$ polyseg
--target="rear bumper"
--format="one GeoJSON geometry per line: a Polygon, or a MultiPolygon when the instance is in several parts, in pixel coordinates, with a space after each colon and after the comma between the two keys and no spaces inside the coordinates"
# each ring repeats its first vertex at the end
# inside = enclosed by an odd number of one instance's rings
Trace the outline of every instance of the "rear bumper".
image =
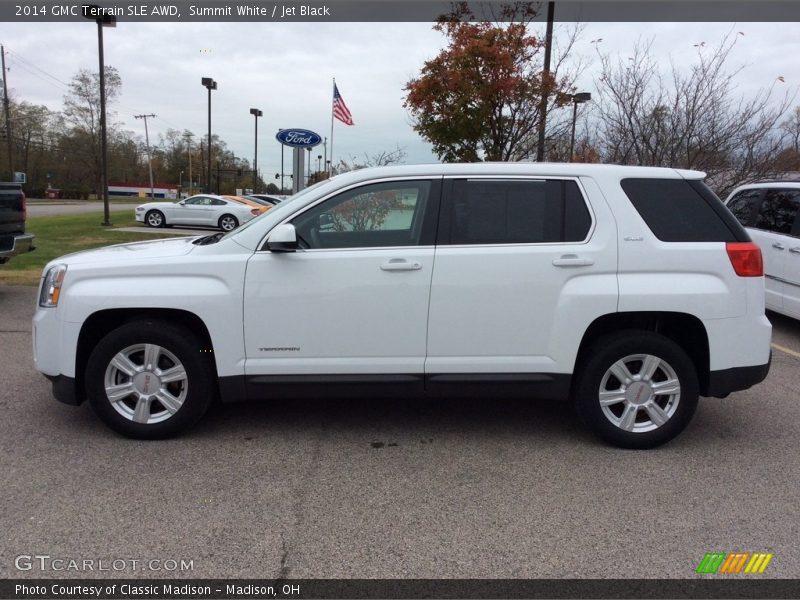
{"type": "Polygon", "coordinates": [[[4,242],[0,241],[0,263],[6,262],[14,256],[34,250],[33,241],[35,236],[31,234],[18,234],[13,236],[9,236],[8,240],[4,242]]]}
{"type": "Polygon", "coordinates": [[[714,397],[724,397],[733,392],[747,389],[761,382],[766,378],[770,368],[771,362],[771,353],[770,358],[766,364],[754,366],[739,367],[715,371],[710,372],[709,377],[708,388],[704,395],[714,397]]]}

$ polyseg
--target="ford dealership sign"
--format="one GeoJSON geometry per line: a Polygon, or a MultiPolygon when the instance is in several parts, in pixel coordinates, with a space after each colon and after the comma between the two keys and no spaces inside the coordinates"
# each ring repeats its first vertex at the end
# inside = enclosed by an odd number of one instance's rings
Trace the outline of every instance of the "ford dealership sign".
{"type": "Polygon", "coordinates": [[[310,148],[319,145],[322,140],[320,135],[312,131],[304,129],[293,128],[291,129],[281,129],[276,135],[276,139],[284,145],[301,148],[310,148]]]}

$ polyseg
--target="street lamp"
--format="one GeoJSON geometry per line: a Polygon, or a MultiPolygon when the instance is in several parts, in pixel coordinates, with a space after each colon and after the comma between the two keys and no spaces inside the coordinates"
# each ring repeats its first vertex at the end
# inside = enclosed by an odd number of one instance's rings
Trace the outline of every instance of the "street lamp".
{"type": "Polygon", "coordinates": [[[322,155],[318,155],[317,157],[318,161],[318,172],[322,171],[321,170],[321,165],[322,155]]]}
{"type": "Polygon", "coordinates": [[[185,171],[180,171],[179,180],[179,193],[182,193],[182,179],[184,172],[185,171]]]}
{"type": "Polygon", "coordinates": [[[569,162],[573,162],[575,134],[577,114],[577,108],[578,104],[590,101],[591,99],[591,94],[587,92],[583,92],[572,95],[573,107],[573,113],[570,145],[569,162]]]}
{"type": "Polygon", "coordinates": [[[255,149],[254,154],[253,177],[253,193],[256,193],[257,175],[257,132],[258,128],[257,125],[257,121],[258,117],[262,117],[264,113],[260,110],[255,108],[250,108],[250,114],[254,116],[255,126],[255,149]]]}
{"type": "Polygon", "coordinates": [[[106,10],[97,5],[83,5],[82,12],[84,18],[97,22],[98,36],[99,68],[100,100],[101,150],[101,161],[104,214],[103,226],[111,226],[110,222],[107,167],[107,138],[106,115],[106,105],[103,40],[103,27],[116,27],[116,17],[106,13],[106,10]]]}
{"type": "Polygon", "coordinates": [[[207,159],[207,170],[206,193],[211,193],[211,91],[217,89],[217,82],[209,77],[203,77],[201,80],[201,84],[208,89],[208,136],[207,159]]]}

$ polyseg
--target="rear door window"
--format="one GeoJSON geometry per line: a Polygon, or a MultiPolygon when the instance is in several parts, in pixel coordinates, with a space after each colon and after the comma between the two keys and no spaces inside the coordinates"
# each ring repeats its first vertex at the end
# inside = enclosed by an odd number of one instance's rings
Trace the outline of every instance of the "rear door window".
{"type": "Polygon", "coordinates": [[[454,180],[443,209],[438,243],[457,245],[579,242],[585,240],[591,227],[591,216],[576,182],[567,180],[454,180]]]}

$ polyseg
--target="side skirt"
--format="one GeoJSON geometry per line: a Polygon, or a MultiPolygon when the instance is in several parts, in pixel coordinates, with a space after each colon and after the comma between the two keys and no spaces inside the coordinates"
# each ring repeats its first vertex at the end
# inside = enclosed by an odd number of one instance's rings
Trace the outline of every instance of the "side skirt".
{"type": "Polygon", "coordinates": [[[219,383],[221,400],[225,402],[266,399],[304,399],[327,398],[336,399],[359,398],[447,398],[451,397],[496,399],[503,398],[566,399],[569,395],[572,376],[568,374],[522,373],[480,374],[469,373],[418,375],[414,374],[340,375],[263,375],[222,377],[219,383]]]}

